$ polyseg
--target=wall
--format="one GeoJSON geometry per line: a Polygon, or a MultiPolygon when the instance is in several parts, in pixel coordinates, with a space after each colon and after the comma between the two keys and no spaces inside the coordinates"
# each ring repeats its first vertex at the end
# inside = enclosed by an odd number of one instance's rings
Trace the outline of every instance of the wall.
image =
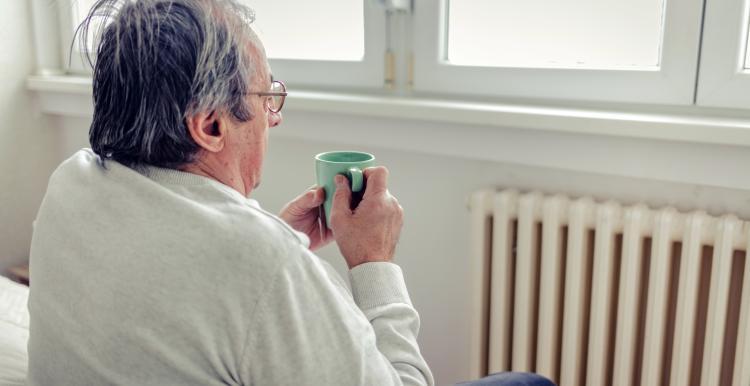
{"type": "Polygon", "coordinates": [[[56,157],[55,132],[50,130],[49,118],[42,115],[36,105],[33,94],[25,89],[25,79],[34,70],[34,63],[28,1],[20,0],[0,2],[0,100],[0,275],[9,267],[27,261],[33,222],[56,157]]]}
{"type": "MultiPolygon", "coordinates": [[[[744,166],[736,163],[750,162],[750,154],[743,148],[627,139],[623,138],[569,135],[487,128],[487,145],[499,148],[496,159],[477,159],[469,149],[461,156],[434,154],[435,148],[452,140],[457,149],[461,147],[460,140],[444,138],[442,133],[461,132],[460,128],[437,123],[292,111],[285,111],[285,123],[272,130],[261,186],[253,194],[266,209],[277,212],[285,202],[314,183],[313,156],[319,152],[336,149],[356,149],[373,152],[381,163],[391,169],[390,187],[405,209],[405,224],[396,259],[403,268],[412,298],[422,317],[421,347],[437,378],[439,385],[448,385],[468,378],[469,337],[472,327],[465,316],[472,311],[468,300],[473,279],[467,265],[469,246],[469,218],[465,203],[469,194],[476,189],[491,186],[565,193],[575,196],[589,195],[599,200],[614,199],[627,203],[644,202],[654,207],[670,205],[682,210],[701,208],[713,214],[733,212],[750,219],[750,191],[728,187],[742,184],[744,166]],[[557,167],[534,165],[534,159],[556,162],[557,167]],[[412,138],[410,133],[422,131],[435,133],[430,137],[412,138]],[[679,181],[714,181],[718,185],[689,183],[679,181]],[[392,137],[380,141],[384,133],[391,133],[392,137]],[[501,162],[497,159],[515,159],[519,162],[501,162]],[[610,170],[606,174],[592,170],[610,170]]],[[[86,143],[87,119],[64,118],[56,129],[61,135],[60,147],[63,153],[71,153],[86,143]]],[[[343,273],[345,267],[335,246],[329,246],[319,253],[343,273]]],[[[481,128],[467,127],[466,132],[474,132],[481,128]]]]}

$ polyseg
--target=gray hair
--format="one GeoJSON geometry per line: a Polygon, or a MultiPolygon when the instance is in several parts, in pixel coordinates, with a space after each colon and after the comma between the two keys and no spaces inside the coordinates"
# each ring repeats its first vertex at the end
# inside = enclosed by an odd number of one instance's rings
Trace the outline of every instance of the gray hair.
{"type": "Polygon", "coordinates": [[[82,48],[88,47],[90,36],[97,36],[96,57],[87,52],[87,58],[93,69],[93,91],[94,115],[88,136],[92,148],[103,160],[112,159],[129,166],[144,164],[173,168],[192,162],[200,149],[187,130],[186,118],[201,112],[226,112],[239,121],[249,121],[254,117],[243,95],[248,92],[255,64],[248,48],[250,44],[258,44],[257,38],[248,25],[254,20],[254,12],[233,0],[97,0],[76,32],[82,48]]]}

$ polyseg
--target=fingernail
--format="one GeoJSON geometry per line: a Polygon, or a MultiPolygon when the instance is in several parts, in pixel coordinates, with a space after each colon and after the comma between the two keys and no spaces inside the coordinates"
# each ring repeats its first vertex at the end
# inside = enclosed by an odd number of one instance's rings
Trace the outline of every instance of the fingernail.
{"type": "Polygon", "coordinates": [[[335,178],[335,182],[337,186],[343,186],[344,184],[344,177],[341,175],[336,175],[335,178]]]}

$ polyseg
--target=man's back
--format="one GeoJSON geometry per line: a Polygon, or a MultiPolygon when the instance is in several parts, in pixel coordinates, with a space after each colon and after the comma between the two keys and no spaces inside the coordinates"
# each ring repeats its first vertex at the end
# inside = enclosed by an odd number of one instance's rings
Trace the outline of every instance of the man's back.
{"type": "Polygon", "coordinates": [[[289,251],[273,250],[290,244],[280,238],[297,237],[258,210],[242,203],[240,195],[204,177],[153,168],[144,171],[158,182],[110,160],[103,169],[92,152],[82,151],[60,167],[53,177],[35,226],[31,260],[35,284],[30,296],[32,323],[30,343],[30,384],[126,383],[131,384],[216,384],[237,382],[238,362],[244,348],[244,339],[257,297],[289,251]]]}
{"type": "Polygon", "coordinates": [[[174,170],[149,167],[136,171],[109,160],[105,168],[90,150],[80,151],[55,171],[36,221],[31,254],[31,271],[35,281],[30,293],[31,334],[29,344],[29,385],[137,384],[141,385],[194,384],[399,384],[405,375],[420,385],[430,374],[415,345],[419,319],[410,303],[397,266],[389,263],[365,264],[351,271],[352,282],[360,309],[332,269],[307,250],[308,239],[233,190],[207,178],[174,170]],[[386,358],[391,355],[416,364],[394,369],[386,358]],[[370,281],[383,288],[377,291],[370,281]]]}

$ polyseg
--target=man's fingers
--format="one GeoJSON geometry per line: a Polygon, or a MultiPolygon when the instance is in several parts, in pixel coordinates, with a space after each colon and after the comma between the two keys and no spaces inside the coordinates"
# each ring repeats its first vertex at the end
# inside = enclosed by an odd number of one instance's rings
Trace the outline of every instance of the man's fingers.
{"type": "Polygon", "coordinates": [[[336,188],[333,198],[331,210],[331,215],[332,219],[328,219],[333,222],[333,218],[337,217],[342,214],[351,213],[351,192],[346,177],[340,175],[335,176],[336,188]]]}
{"type": "Polygon", "coordinates": [[[283,212],[293,216],[302,216],[307,214],[310,210],[322,205],[325,198],[325,193],[322,187],[313,186],[306,191],[298,196],[289,203],[288,203],[283,212]]]}
{"type": "Polygon", "coordinates": [[[311,207],[316,207],[322,205],[325,200],[325,195],[326,197],[325,191],[323,187],[317,187],[317,186],[312,188],[311,201],[311,207]]]}
{"type": "Polygon", "coordinates": [[[325,192],[323,188],[316,186],[311,186],[307,191],[303,193],[294,200],[294,204],[298,207],[302,209],[309,209],[314,208],[322,204],[325,198],[325,192]]]}
{"type": "Polygon", "coordinates": [[[389,172],[387,168],[382,166],[366,168],[363,172],[366,179],[367,186],[363,197],[366,199],[371,196],[382,194],[387,192],[387,181],[389,172]]]}

